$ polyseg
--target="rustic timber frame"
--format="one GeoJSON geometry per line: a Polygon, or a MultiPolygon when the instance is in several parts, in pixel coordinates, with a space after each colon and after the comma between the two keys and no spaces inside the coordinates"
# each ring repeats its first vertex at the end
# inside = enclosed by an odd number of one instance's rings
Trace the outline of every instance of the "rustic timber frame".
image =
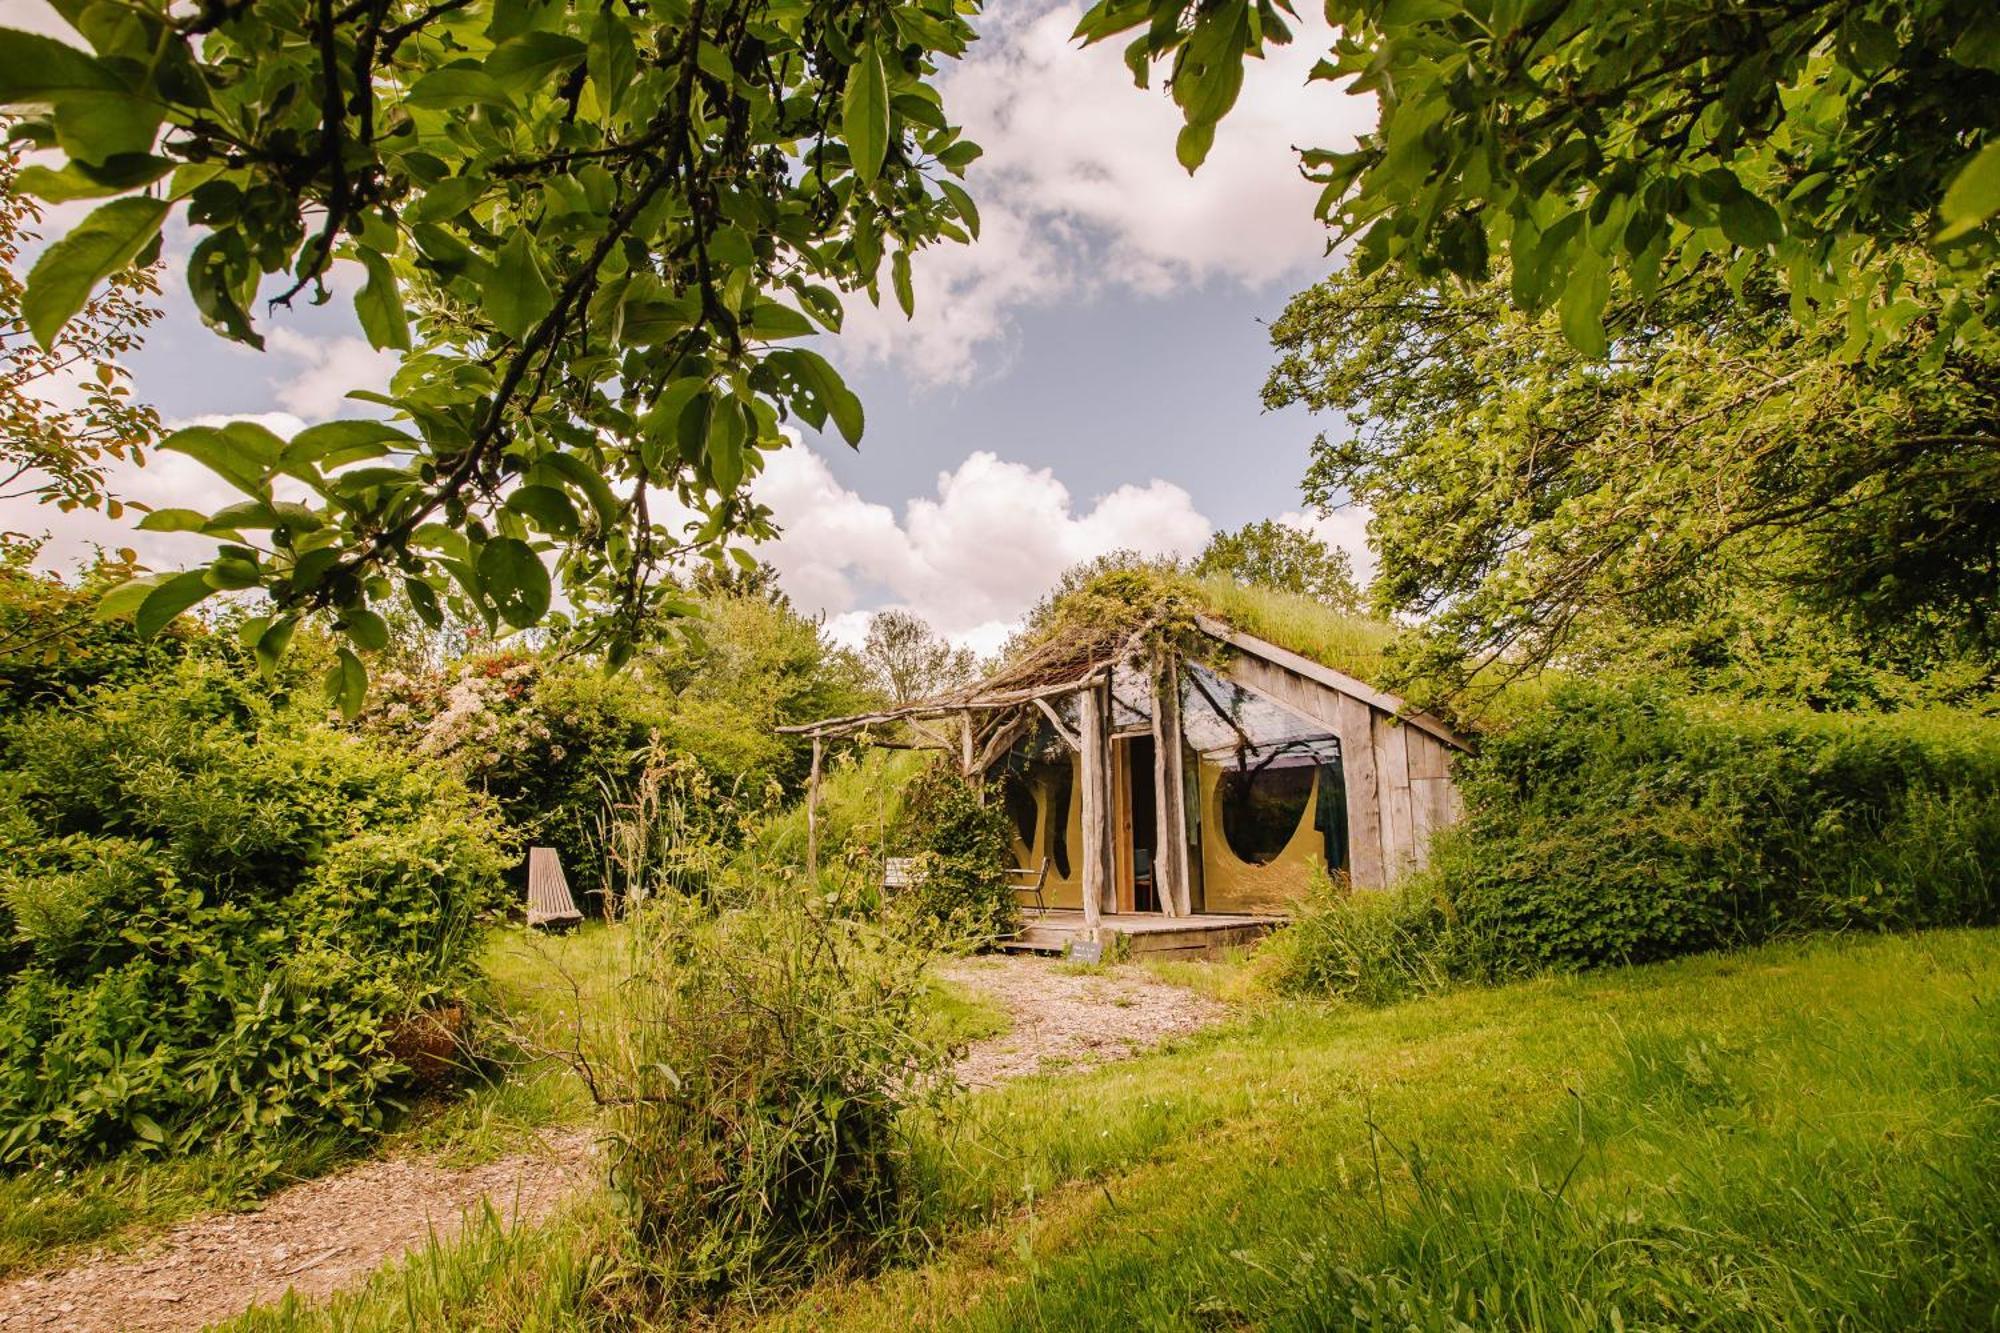
{"type": "Polygon", "coordinates": [[[1161,916],[1196,916],[1191,860],[1186,699],[1193,699],[1249,746],[1254,742],[1215,694],[1218,687],[1238,690],[1337,740],[1345,801],[1346,871],[1355,888],[1382,888],[1425,860],[1432,834],[1461,815],[1449,762],[1469,744],[1445,724],[1364,682],[1206,616],[1195,617],[1192,637],[1202,649],[1199,664],[1150,633],[1152,625],[1057,656],[1046,650],[1037,672],[1014,667],[955,693],[901,707],[781,729],[812,737],[813,753],[807,800],[809,874],[818,871],[818,795],[826,740],[837,736],[898,748],[930,748],[952,754],[967,780],[981,780],[1031,733],[1051,735],[1076,756],[1082,925],[1094,934],[1105,916],[1119,911],[1116,853],[1121,787],[1128,802],[1142,800],[1136,773],[1128,785],[1114,776],[1113,740],[1149,734],[1152,742],[1153,886],[1161,916]]]}

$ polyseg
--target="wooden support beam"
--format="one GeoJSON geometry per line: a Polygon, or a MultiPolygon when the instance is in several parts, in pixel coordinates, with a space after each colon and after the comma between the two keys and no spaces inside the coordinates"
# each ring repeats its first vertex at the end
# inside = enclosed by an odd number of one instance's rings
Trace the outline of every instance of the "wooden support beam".
{"type": "Polygon", "coordinates": [[[1108,687],[1103,681],[1093,681],[1078,693],[1081,743],[1079,749],[1081,799],[1082,877],[1081,894],[1085,928],[1095,937],[1107,897],[1115,893],[1112,837],[1114,822],[1109,746],[1108,687]]]}
{"type": "Polygon", "coordinates": [[[973,718],[971,711],[966,711],[961,716],[961,766],[963,776],[967,782],[971,782],[977,777],[976,766],[976,745],[973,718]]]}
{"type": "Polygon", "coordinates": [[[808,829],[807,867],[810,882],[816,885],[818,881],[818,861],[819,839],[817,809],[819,800],[823,743],[821,736],[813,735],[812,740],[812,752],[806,806],[806,813],[808,829]]]}
{"type": "Polygon", "coordinates": [[[1153,868],[1156,896],[1162,912],[1170,917],[1186,917],[1192,915],[1183,770],[1183,744],[1179,661],[1174,655],[1161,649],[1155,655],[1152,727],[1155,760],[1154,779],[1156,843],[1153,868]]]}
{"type": "Polygon", "coordinates": [[[1069,730],[1060,715],[1045,699],[1037,698],[1032,702],[1046,717],[1057,736],[1073,750],[1081,750],[1081,739],[1069,730]]]}

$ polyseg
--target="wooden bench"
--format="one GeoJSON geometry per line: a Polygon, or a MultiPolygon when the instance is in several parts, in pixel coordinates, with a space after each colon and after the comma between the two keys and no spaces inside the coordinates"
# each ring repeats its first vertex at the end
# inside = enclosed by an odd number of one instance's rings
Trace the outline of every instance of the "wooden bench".
{"type": "Polygon", "coordinates": [[[1043,893],[1049,873],[1049,859],[1043,856],[1037,868],[1018,867],[1008,869],[1005,873],[1009,883],[1024,907],[1032,904],[1038,911],[1047,912],[1047,907],[1043,893]]]}

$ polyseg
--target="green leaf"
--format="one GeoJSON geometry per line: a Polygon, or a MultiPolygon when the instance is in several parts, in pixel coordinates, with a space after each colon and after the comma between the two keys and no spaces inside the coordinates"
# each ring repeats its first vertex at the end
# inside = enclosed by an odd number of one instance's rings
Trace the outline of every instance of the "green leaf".
{"type": "Polygon", "coordinates": [[[766,341],[808,336],[818,332],[811,322],[797,310],[774,301],[761,300],[754,307],[744,329],[747,336],[766,341]]]}
{"type": "Polygon", "coordinates": [[[182,613],[218,591],[209,581],[205,570],[193,570],[171,576],[150,591],[139,605],[134,616],[136,629],[142,639],[151,639],[182,613]]]}
{"type": "Polygon", "coordinates": [[[840,432],[850,446],[858,446],[864,430],[864,416],[861,401],[845,384],[838,372],[819,354],[803,348],[786,348],[772,353],[768,359],[773,368],[784,374],[813,398],[824,412],[831,416],[840,432]]]}
{"type": "Polygon", "coordinates": [[[414,224],[447,221],[459,218],[491,187],[491,182],[478,177],[448,177],[428,184],[422,195],[408,211],[407,215],[414,224]]]}
{"type": "Polygon", "coordinates": [[[433,71],[418,79],[405,94],[404,102],[411,107],[448,110],[474,104],[484,104],[505,107],[511,105],[509,98],[494,78],[480,69],[468,66],[454,66],[433,71]]]}
{"type": "Polygon", "coordinates": [[[1944,194],[1940,207],[1940,213],[1945,224],[1937,239],[1945,242],[1965,233],[2000,211],[2000,140],[1987,145],[1955,174],[1944,194]]]}
{"type": "Polygon", "coordinates": [[[601,102],[608,107],[617,105],[636,73],[637,57],[628,23],[608,8],[599,14],[591,33],[587,58],[590,78],[596,84],[601,102]]]}
{"type": "Polygon", "coordinates": [[[1760,197],[1747,191],[1727,195],[1719,204],[1719,220],[1723,233],[1732,243],[1747,249],[1763,249],[1781,242],[1784,234],[1782,221],[1774,208],[1760,197]]]}
{"type": "Polygon", "coordinates": [[[261,672],[268,677],[274,674],[288,647],[298,626],[298,619],[293,616],[285,616],[272,621],[258,638],[254,646],[254,654],[261,672]]]}
{"type": "Polygon", "coordinates": [[[861,45],[855,64],[849,68],[842,100],[842,126],[856,175],[865,183],[872,184],[879,176],[885,160],[890,130],[890,110],[886,76],[878,49],[872,40],[861,45]]]}
{"type": "Polygon", "coordinates": [[[370,345],[377,349],[410,350],[411,341],[407,314],[396,278],[387,258],[371,248],[361,246],[356,255],[368,274],[366,283],[356,294],[354,302],[357,316],[370,345]]]}
{"type": "Polygon", "coordinates": [[[39,164],[22,167],[16,178],[16,187],[22,193],[54,203],[115,196],[152,184],[173,169],[174,163],[169,159],[146,153],[119,156],[92,169],[77,161],[68,162],[60,171],[39,164]]]}
{"type": "Polygon", "coordinates": [[[8,28],[0,28],[0,105],[22,106],[47,103],[53,98],[66,93],[127,90],[113,69],[88,53],[46,36],[8,28]]]}
{"type": "Polygon", "coordinates": [[[621,505],[607,481],[582,460],[570,454],[558,453],[541,460],[564,479],[577,486],[584,494],[595,512],[601,529],[608,530],[615,525],[621,513],[621,505]]]}
{"type": "Polygon", "coordinates": [[[914,317],[914,297],[910,254],[907,248],[898,248],[892,258],[892,281],[898,304],[907,318],[914,317]]]}
{"type": "Polygon", "coordinates": [[[157,446],[162,450],[184,454],[197,460],[248,494],[260,498],[268,496],[268,476],[277,455],[267,456],[253,446],[254,437],[232,433],[222,428],[199,426],[182,429],[157,446]]]}
{"type": "Polygon", "coordinates": [[[389,449],[414,446],[417,442],[405,432],[380,421],[347,419],[323,423],[301,430],[284,449],[280,461],[287,468],[313,463],[334,467],[366,457],[379,457],[389,449]]]}
{"type": "Polygon", "coordinates": [[[557,487],[545,485],[527,485],[516,490],[508,498],[504,507],[532,518],[542,530],[554,536],[563,537],[576,533],[581,525],[575,508],[565,493],[557,487]]]}
{"type": "Polygon", "coordinates": [[[28,276],[21,312],[37,342],[46,350],[65,324],[87,303],[94,288],[101,280],[127,267],[157,237],[170,208],[166,202],[146,197],[129,197],[103,205],[60,240],[49,246],[35,263],[28,276]]]}
{"type": "Polygon", "coordinates": [[[151,1117],[141,1112],[131,1112],[128,1117],[131,1127],[142,1141],[152,1144],[164,1143],[166,1136],[165,1130],[151,1117]]]}
{"type": "Polygon", "coordinates": [[[209,523],[209,517],[197,511],[183,508],[166,508],[152,511],[145,515],[136,526],[139,531],[160,532],[199,532],[209,523]]]}
{"type": "Polygon", "coordinates": [[[426,626],[434,630],[441,628],[444,622],[444,615],[436,590],[426,583],[414,578],[405,578],[404,585],[407,597],[419,617],[426,626]]]}
{"type": "Polygon", "coordinates": [[[1561,325],[1566,339],[1579,351],[1592,358],[1603,358],[1609,350],[1603,322],[1603,312],[1609,297],[1609,275],[1602,258],[1585,251],[1570,274],[1561,299],[1561,325]]]}
{"type": "Polygon", "coordinates": [[[338,649],[336,662],[326,672],[323,683],[328,702],[337,707],[348,721],[354,720],[359,714],[366,700],[368,681],[367,668],[350,648],[343,646],[338,649]]]}
{"type": "Polygon", "coordinates": [[[1185,125],[1177,134],[1175,148],[1177,161],[1191,176],[1201,166],[1212,149],[1216,128],[1215,122],[1185,125]]]}
{"type": "Polygon", "coordinates": [[[93,614],[96,620],[103,622],[134,616],[151,592],[172,576],[167,574],[148,574],[128,580],[107,591],[99,600],[93,614]]]}
{"type": "Polygon", "coordinates": [[[964,188],[951,181],[941,180],[937,183],[941,192],[951,203],[973,237],[977,239],[980,232],[980,217],[972,197],[964,188]]]}
{"type": "Polygon", "coordinates": [[[350,641],[363,651],[380,652],[387,648],[390,640],[390,632],[386,620],[376,612],[363,607],[356,607],[343,611],[340,626],[350,641]]]}
{"type": "Polygon", "coordinates": [[[538,622],[548,610],[551,599],[551,584],[548,570],[536,553],[527,543],[514,538],[500,537],[487,542],[479,553],[476,567],[481,586],[505,621],[517,628],[525,628],[538,622]]]}
{"type": "Polygon", "coordinates": [[[502,44],[485,60],[482,68],[500,89],[511,94],[526,94],[546,86],[560,73],[575,65],[587,55],[584,44],[566,35],[533,29],[502,44]]]}
{"type": "Polygon", "coordinates": [[[554,308],[554,298],[542,273],[529,232],[518,227],[494,257],[494,274],[483,292],[483,308],[496,327],[510,339],[518,343],[554,308]]]}

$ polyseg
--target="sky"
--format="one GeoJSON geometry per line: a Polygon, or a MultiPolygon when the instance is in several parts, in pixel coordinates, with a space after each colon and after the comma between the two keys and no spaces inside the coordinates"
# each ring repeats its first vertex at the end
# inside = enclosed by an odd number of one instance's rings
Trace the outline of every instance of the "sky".
{"type": "MultiPolygon", "coordinates": [[[[957,641],[990,651],[1068,566],[1119,547],[1188,557],[1216,530],[1274,516],[1311,527],[1370,567],[1361,512],[1302,515],[1298,487],[1319,422],[1296,409],[1265,413],[1258,394],[1271,358],[1265,326],[1291,294],[1332,271],[1323,229],[1311,216],[1317,189],[1299,176],[1294,145],[1344,148],[1373,123],[1373,103],[1305,80],[1327,37],[1313,26],[1252,70],[1201,171],[1189,178],[1173,157],[1179,116],[1161,89],[1135,89],[1114,43],[1085,50],[1068,38],[1083,6],[1034,0],[990,0],[971,53],[940,78],[947,113],[986,151],[967,176],[984,222],[976,245],[938,247],[917,257],[915,319],[853,299],[842,335],[823,346],[867,406],[868,428],[860,450],[816,435],[772,456],[754,491],[775,513],[784,535],[759,550],[799,607],[824,616],[835,638],[857,641],[874,610],[908,608],[957,641]]],[[[354,325],[345,278],[331,304],[267,317],[262,354],[226,342],[199,324],[177,275],[194,240],[184,229],[168,233],[165,316],[130,362],[136,391],[174,425],[251,415],[280,432],[369,409],[343,395],[384,385],[394,360],[369,348],[354,325]]],[[[44,561],[66,566],[97,544],[134,547],[159,568],[199,559],[187,535],[139,534],[109,520],[0,501],[0,528],[52,533],[44,561]]],[[[113,477],[114,493],[160,505],[220,505],[228,488],[188,460],[164,453],[113,477]]],[[[0,22],[70,37],[41,0],[0,0],[0,22]]],[[[73,214],[52,209],[44,232],[57,234],[73,214]]]]}

